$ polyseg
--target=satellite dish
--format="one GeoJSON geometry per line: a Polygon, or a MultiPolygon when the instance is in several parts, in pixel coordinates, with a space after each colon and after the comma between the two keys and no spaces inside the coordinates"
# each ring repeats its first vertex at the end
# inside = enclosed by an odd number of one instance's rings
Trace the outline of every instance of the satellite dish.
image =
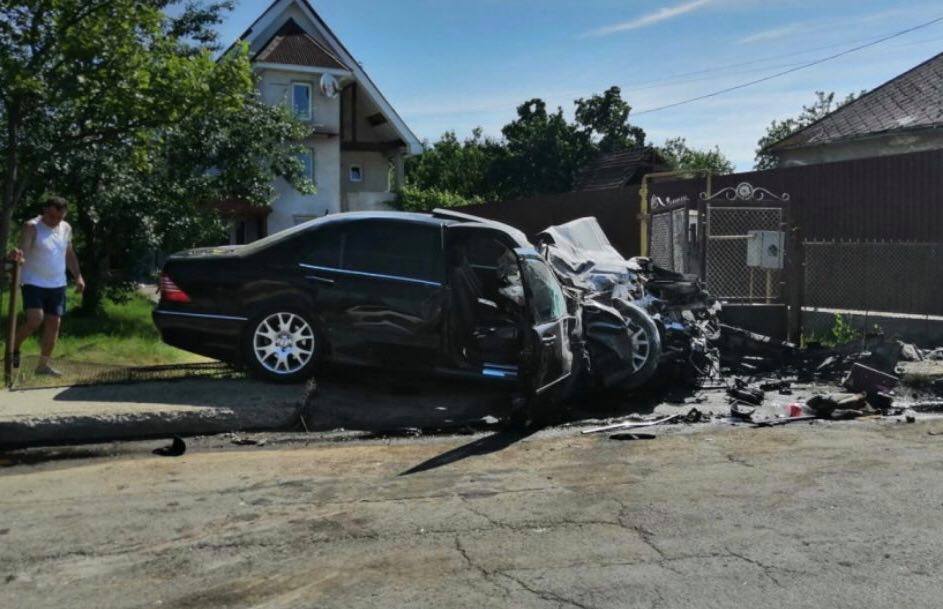
{"type": "Polygon", "coordinates": [[[330,74],[322,74],[320,81],[320,88],[323,95],[329,98],[335,98],[339,91],[339,84],[336,78],[330,74]]]}

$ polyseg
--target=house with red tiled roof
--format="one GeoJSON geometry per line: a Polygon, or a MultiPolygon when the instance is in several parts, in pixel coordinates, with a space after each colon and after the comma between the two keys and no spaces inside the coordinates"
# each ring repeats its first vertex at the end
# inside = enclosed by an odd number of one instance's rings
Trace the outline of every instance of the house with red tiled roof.
{"type": "Polygon", "coordinates": [[[854,100],[806,127],[766,148],[778,158],[782,166],[806,165],[932,150],[943,149],[943,52],[854,100]]]}
{"type": "Polygon", "coordinates": [[[238,217],[230,239],[236,243],[247,242],[325,214],[346,211],[382,209],[393,199],[397,181],[402,182],[404,157],[421,152],[421,144],[351,53],[306,0],[274,0],[239,38],[248,45],[261,96],[266,103],[289,106],[295,116],[310,126],[309,136],[303,141],[305,151],[301,158],[306,171],[317,186],[317,193],[304,196],[280,178],[276,184],[277,196],[266,208],[245,209],[239,214],[239,205],[228,202],[238,217]]]}

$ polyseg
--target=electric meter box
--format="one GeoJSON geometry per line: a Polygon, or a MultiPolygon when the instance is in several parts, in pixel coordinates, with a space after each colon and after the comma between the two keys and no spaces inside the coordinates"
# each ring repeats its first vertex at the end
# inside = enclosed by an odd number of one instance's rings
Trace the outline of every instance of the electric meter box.
{"type": "Polygon", "coordinates": [[[784,265],[784,233],[780,231],[749,231],[747,243],[747,267],[767,269],[782,269],[784,265]]]}

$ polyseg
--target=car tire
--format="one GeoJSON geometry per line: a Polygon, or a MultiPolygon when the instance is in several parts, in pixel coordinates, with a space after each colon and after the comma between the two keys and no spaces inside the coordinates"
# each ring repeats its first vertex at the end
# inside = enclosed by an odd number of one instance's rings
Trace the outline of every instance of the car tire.
{"type": "Polygon", "coordinates": [[[644,345],[644,355],[638,354],[645,359],[635,362],[636,354],[633,353],[633,373],[619,385],[621,389],[628,390],[637,388],[646,383],[656,374],[660,362],[662,350],[661,337],[657,325],[648,313],[636,305],[629,303],[623,303],[619,310],[624,317],[633,335],[633,347],[644,345]]]}
{"type": "Polygon", "coordinates": [[[250,320],[243,342],[243,357],[248,370],[256,377],[279,383],[299,383],[310,379],[324,352],[325,344],[322,333],[310,313],[290,307],[278,307],[268,309],[250,320]]]}

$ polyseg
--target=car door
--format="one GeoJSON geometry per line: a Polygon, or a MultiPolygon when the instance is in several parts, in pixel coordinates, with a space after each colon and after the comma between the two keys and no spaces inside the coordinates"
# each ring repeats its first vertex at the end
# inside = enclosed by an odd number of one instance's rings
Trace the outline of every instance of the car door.
{"type": "Polygon", "coordinates": [[[531,333],[525,342],[525,370],[528,387],[536,395],[543,394],[571,375],[573,368],[573,356],[569,336],[569,326],[570,320],[563,291],[557,279],[545,261],[533,249],[519,248],[514,251],[518,257],[527,305],[531,318],[531,333]]]}
{"type": "Polygon", "coordinates": [[[345,222],[343,253],[338,272],[332,274],[333,286],[341,300],[332,323],[334,338],[332,346],[338,359],[356,360],[402,368],[434,368],[437,364],[439,345],[441,337],[444,267],[441,224],[386,218],[379,218],[345,222]]]}

